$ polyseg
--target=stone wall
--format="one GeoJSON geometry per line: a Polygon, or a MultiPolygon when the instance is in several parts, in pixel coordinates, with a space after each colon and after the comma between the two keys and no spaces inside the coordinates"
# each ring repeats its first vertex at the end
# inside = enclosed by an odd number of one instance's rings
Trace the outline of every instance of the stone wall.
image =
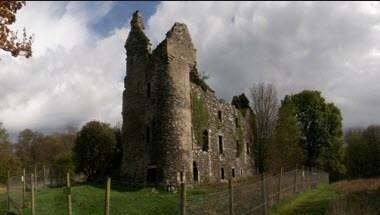
{"type": "Polygon", "coordinates": [[[203,119],[208,118],[200,124],[199,121],[193,121],[193,154],[194,160],[198,173],[198,183],[210,183],[223,181],[222,176],[222,169],[223,167],[225,180],[233,176],[233,168],[234,170],[234,177],[239,178],[243,176],[249,176],[253,174],[254,167],[252,149],[254,141],[252,120],[253,116],[249,109],[238,109],[232,105],[216,97],[212,91],[202,89],[199,85],[192,83],[192,89],[191,93],[192,99],[192,109],[193,119],[201,115],[203,119]],[[221,138],[223,151],[221,152],[219,144],[221,138]],[[208,140],[206,140],[206,132],[208,140]],[[208,144],[207,148],[204,144],[208,144]],[[201,109],[199,106],[203,106],[201,109]]]}
{"type": "Polygon", "coordinates": [[[131,23],[131,29],[125,46],[127,53],[127,75],[125,79],[125,90],[123,94],[123,158],[122,171],[128,182],[139,183],[151,183],[176,186],[181,180],[190,183],[209,183],[221,181],[221,168],[224,168],[225,179],[231,177],[233,167],[237,177],[252,175],[253,165],[252,153],[247,154],[247,147],[252,147],[253,142],[252,125],[253,115],[249,108],[239,108],[218,99],[204,81],[194,78],[197,73],[196,62],[196,52],[186,25],[176,22],[167,34],[165,39],[152,52],[148,38],[144,32],[144,24],[141,16],[137,11],[133,16],[131,23]],[[219,136],[223,137],[223,153],[219,153],[219,136]],[[208,145],[205,149],[201,139],[207,136],[208,145]],[[221,114],[219,119],[219,110],[221,114]]]}

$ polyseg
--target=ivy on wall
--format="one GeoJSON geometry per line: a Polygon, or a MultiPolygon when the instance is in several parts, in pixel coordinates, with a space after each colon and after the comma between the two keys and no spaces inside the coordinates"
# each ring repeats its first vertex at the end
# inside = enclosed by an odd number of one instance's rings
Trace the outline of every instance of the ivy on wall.
{"type": "Polygon", "coordinates": [[[237,157],[241,157],[240,156],[243,150],[245,139],[245,133],[244,128],[245,124],[242,122],[244,122],[244,118],[242,113],[243,112],[239,111],[237,113],[237,126],[235,136],[236,140],[238,140],[239,148],[238,146],[237,157]]]}
{"type": "Polygon", "coordinates": [[[208,129],[209,125],[208,126],[209,120],[209,113],[203,97],[202,96],[198,97],[196,95],[192,95],[192,121],[194,134],[196,139],[196,143],[200,146],[204,145],[203,144],[203,140],[202,135],[204,131],[208,129]]]}

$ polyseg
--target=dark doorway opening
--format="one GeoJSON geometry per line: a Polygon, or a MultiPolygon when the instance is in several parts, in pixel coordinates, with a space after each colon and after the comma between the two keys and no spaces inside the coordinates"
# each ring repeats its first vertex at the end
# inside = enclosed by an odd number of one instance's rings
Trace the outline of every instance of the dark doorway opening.
{"type": "Polygon", "coordinates": [[[195,162],[193,162],[193,180],[197,182],[198,182],[199,178],[198,176],[198,172],[197,163],[195,162]]]}
{"type": "Polygon", "coordinates": [[[147,182],[150,183],[156,183],[157,181],[157,173],[156,168],[149,168],[147,171],[147,182]]]}

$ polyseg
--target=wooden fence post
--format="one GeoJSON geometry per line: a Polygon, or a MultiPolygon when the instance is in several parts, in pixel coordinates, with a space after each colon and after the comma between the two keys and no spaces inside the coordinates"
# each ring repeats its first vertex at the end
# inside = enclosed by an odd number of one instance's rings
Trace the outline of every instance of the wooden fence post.
{"type": "Polygon", "coordinates": [[[7,212],[11,211],[10,210],[10,170],[8,170],[7,175],[7,185],[6,189],[7,195],[7,212]]]}
{"type": "Polygon", "coordinates": [[[281,195],[282,187],[281,189],[282,185],[282,182],[283,168],[281,167],[279,178],[278,193],[278,204],[281,200],[281,195]]]}
{"type": "Polygon", "coordinates": [[[309,179],[309,183],[310,185],[309,186],[311,189],[314,188],[313,183],[313,175],[312,166],[309,171],[310,176],[309,179]]]}
{"type": "Polygon", "coordinates": [[[26,172],[25,168],[23,168],[23,172],[22,181],[23,185],[22,192],[22,206],[24,206],[25,201],[26,185],[26,172]]]}
{"type": "Polygon", "coordinates": [[[297,183],[298,169],[296,164],[295,174],[294,183],[294,194],[298,193],[297,192],[297,183]]]}
{"type": "Polygon", "coordinates": [[[45,165],[43,165],[43,186],[45,189],[46,185],[46,174],[45,165]]]}
{"type": "Polygon", "coordinates": [[[264,172],[262,175],[262,196],[264,208],[264,215],[267,215],[267,200],[266,185],[266,178],[264,172]]]}
{"type": "Polygon", "coordinates": [[[35,187],[34,187],[35,185],[34,180],[35,178],[33,173],[31,173],[31,188],[32,200],[31,204],[32,204],[31,208],[32,206],[32,215],[35,215],[35,187]]]}
{"type": "Polygon", "coordinates": [[[110,200],[111,184],[111,178],[109,177],[108,176],[106,185],[105,200],[105,209],[104,213],[105,215],[109,215],[110,213],[110,200]]]}
{"type": "Polygon", "coordinates": [[[229,197],[229,214],[232,215],[234,214],[234,210],[233,206],[234,208],[233,197],[233,184],[232,179],[229,179],[228,181],[229,197]]]}
{"type": "Polygon", "coordinates": [[[184,182],[182,182],[181,185],[180,201],[180,215],[186,215],[186,187],[184,182]]]}
{"type": "Polygon", "coordinates": [[[52,171],[50,167],[49,170],[49,181],[51,187],[53,184],[52,171]]]}
{"type": "Polygon", "coordinates": [[[67,203],[68,215],[72,215],[72,203],[71,199],[72,201],[71,194],[71,187],[70,174],[71,173],[67,172],[66,177],[66,185],[67,199],[67,203]]]}
{"type": "Polygon", "coordinates": [[[34,175],[35,179],[34,177],[35,189],[35,195],[37,195],[38,187],[38,182],[37,169],[35,165],[34,170],[34,175]]]}

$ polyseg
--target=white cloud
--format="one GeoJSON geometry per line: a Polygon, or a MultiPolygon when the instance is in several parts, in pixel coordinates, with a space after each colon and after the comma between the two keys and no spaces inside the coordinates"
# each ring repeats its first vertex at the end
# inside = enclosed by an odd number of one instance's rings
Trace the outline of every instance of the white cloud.
{"type": "MultiPolygon", "coordinates": [[[[314,89],[322,91],[324,96],[342,109],[345,126],[374,124],[380,122],[379,99],[380,63],[379,59],[380,41],[380,15],[377,11],[379,4],[367,3],[287,2],[276,3],[272,2],[162,2],[158,7],[156,12],[146,23],[147,33],[151,38],[154,45],[161,41],[174,22],[185,22],[188,26],[198,53],[198,68],[211,74],[210,85],[216,90],[218,95],[228,100],[234,95],[249,89],[253,83],[262,81],[275,83],[280,96],[305,89],[314,89]]],[[[27,2],[27,6],[22,9],[18,15],[15,28],[20,29],[24,27],[35,34],[34,55],[32,59],[12,58],[4,52],[0,52],[0,120],[9,131],[16,132],[27,127],[44,131],[55,131],[70,125],[79,126],[88,121],[94,119],[115,123],[121,120],[121,110],[123,83],[125,72],[125,56],[124,43],[128,33],[128,28],[117,29],[106,38],[99,38],[97,34],[91,30],[91,26],[107,14],[114,4],[106,2],[89,3],[85,2],[27,2]]]]}
{"type": "Polygon", "coordinates": [[[18,15],[16,28],[26,26],[27,30],[35,34],[35,42],[33,46],[33,57],[29,59],[11,57],[6,53],[1,53],[0,72],[0,120],[9,131],[14,133],[26,128],[30,128],[47,132],[56,131],[70,125],[79,126],[88,121],[94,119],[108,122],[114,124],[121,120],[121,107],[123,84],[123,80],[125,73],[125,56],[124,43],[128,33],[128,28],[116,29],[107,38],[99,38],[91,29],[90,25],[108,13],[111,8],[112,4],[105,2],[90,3],[28,2],[18,15]]]}
{"type": "Polygon", "coordinates": [[[305,89],[311,89],[320,90],[328,100],[333,102],[343,111],[344,126],[361,125],[380,122],[380,113],[377,109],[380,105],[380,86],[379,82],[380,78],[378,52],[380,45],[380,33],[378,29],[380,22],[379,3],[339,2],[218,2],[162,2],[153,16],[148,21],[148,33],[155,45],[164,38],[165,34],[176,21],[187,23],[198,53],[198,66],[200,70],[205,70],[211,74],[210,84],[216,91],[218,95],[228,100],[234,95],[243,91],[247,92],[253,83],[264,81],[274,83],[281,97],[289,93],[295,93],[305,89]]]}

